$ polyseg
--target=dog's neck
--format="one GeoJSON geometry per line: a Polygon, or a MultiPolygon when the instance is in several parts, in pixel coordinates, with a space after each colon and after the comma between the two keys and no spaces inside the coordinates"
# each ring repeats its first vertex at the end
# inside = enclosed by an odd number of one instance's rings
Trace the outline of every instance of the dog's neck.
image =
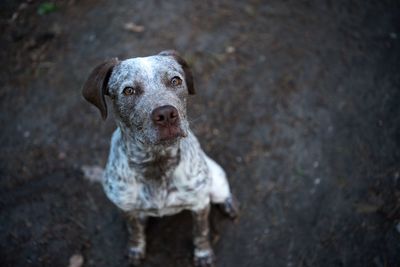
{"type": "Polygon", "coordinates": [[[126,154],[129,166],[131,168],[137,173],[136,179],[145,184],[149,184],[156,187],[160,186],[160,183],[165,186],[167,185],[174,170],[178,165],[181,159],[180,150],[180,142],[179,140],[170,145],[152,145],[141,142],[135,138],[134,134],[132,131],[120,128],[121,134],[120,142],[122,148],[126,154]]]}
{"type": "Polygon", "coordinates": [[[129,160],[134,162],[136,164],[146,164],[146,165],[159,162],[161,160],[171,160],[179,158],[180,150],[180,140],[174,141],[173,143],[165,144],[149,144],[137,139],[135,135],[135,131],[127,128],[119,127],[121,132],[121,138],[122,146],[129,160]]]}

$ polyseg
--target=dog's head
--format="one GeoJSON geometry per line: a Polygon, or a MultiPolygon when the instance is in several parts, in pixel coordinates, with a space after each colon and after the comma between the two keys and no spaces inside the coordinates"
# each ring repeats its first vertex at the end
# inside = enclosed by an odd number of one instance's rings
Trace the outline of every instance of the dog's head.
{"type": "Polygon", "coordinates": [[[187,63],[174,51],[165,51],[155,56],[133,58],[121,61],[114,59],[106,61],[94,68],[84,86],[82,92],[85,99],[97,107],[100,111],[104,120],[107,116],[107,105],[105,99],[105,95],[109,96],[113,104],[113,108],[116,120],[122,130],[127,129],[132,132],[137,140],[150,145],[155,144],[169,143],[187,135],[188,131],[188,124],[186,112],[186,101],[188,94],[195,94],[192,73],[187,63]]]}

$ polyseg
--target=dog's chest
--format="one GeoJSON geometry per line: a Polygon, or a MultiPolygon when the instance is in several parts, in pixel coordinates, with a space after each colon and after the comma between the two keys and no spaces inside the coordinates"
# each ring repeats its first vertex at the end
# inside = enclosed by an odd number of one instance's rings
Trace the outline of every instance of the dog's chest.
{"type": "Polygon", "coordinates": [[[104,188],[107,195],[113,202],[123,210],[149,216],[159,216],[175,214],[185,209],[194,210],[203,208],[209,201],[210,181],[207,167],[202,160],[194,161],[181,160],[178,165],[173,165],[169,168],[165,170],[154,170],[148,171],[146,167],[147,174],[158,175],[158,176],[148,176],[144,177],[144,172],[131,164],[121,164],[116,168],[110,166],[116,166],[111,162],[108,166],[110,171],[106,173],[104,188]]]}
{"type": "Polygon", "coordinates": [[[147,215],[156,216],[162,216],[176,213],[184,209],[195,209],[206,204],[208,200],[208,194],[209,180],[205,174],[206,170],[196,170],[196,173],[190,172],[184,162],[182,162],[172,169],[159,179],[146,181],[138,184],[138,191],[136,205],[135,209],[138,211],[147,215]]]}
{"type": "Polygon", "coordinates": [[[109,158],[106,168],[103,185],[106,194],[111,201],[124,211],[142,213],[143,215],[158,216],[173,214],[185,209],[195,210],[203,208],[209,203],[211,181],[208,173],[209,171],[204,157],[194,137],[190,136],[184,140],[179,147],[172,147],[156,154],[152,153],[148,153],[144,150],[138,150],[131,153],[122,144],[119,130],[113,136],[109,158]]]}

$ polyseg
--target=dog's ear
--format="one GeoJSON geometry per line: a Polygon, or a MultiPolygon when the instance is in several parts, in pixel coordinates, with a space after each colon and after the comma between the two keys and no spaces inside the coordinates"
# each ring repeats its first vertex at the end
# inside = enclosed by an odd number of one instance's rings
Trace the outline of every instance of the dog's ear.
{"type": "Polygon", "coordinates": [[[194,86],[193,75],[191,69],[186,61],[181,57],[177,51],[173,50],[167,50],[159,53],[159,55],[166,56],[170,56],[174,58],[181,66],[184,72],[185,76],[186,83],[188,90],[189,94],[195,94],[195,90],[194,86]]]}
{"type": "Polygon", "coordinates": [[[114,66],[118,64],[119,60],[117,58],[113,58],[102,63],[95,67],[90,74],[84,85],[82,90],[82,94],[86,100],[96,106],[100,110],[102,118],[106,120],[107,114],[107,107],[105,99],[105,95],[108,94],[107,89],[109,79],[113,70],[114,66]]]}

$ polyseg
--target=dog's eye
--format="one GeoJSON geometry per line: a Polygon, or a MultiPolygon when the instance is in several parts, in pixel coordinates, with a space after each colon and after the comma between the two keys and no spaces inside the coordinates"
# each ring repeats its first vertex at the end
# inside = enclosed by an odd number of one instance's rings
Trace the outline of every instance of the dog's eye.
{"type": "Polygon", "coordinates": [[[182,84],[182,79],[181,79],[177,76],[176,76],[172,78],[171,81],[171,85],[174,86],[178,86],[182,84]]]}
{"type": "Polygon", "coordinates": [[[123,94],[126,96],[133,95],[135,95],[139,94],[139,89],[137,88],[130,87],[126,87],[125,89],[124,87],[123,94]]]}

